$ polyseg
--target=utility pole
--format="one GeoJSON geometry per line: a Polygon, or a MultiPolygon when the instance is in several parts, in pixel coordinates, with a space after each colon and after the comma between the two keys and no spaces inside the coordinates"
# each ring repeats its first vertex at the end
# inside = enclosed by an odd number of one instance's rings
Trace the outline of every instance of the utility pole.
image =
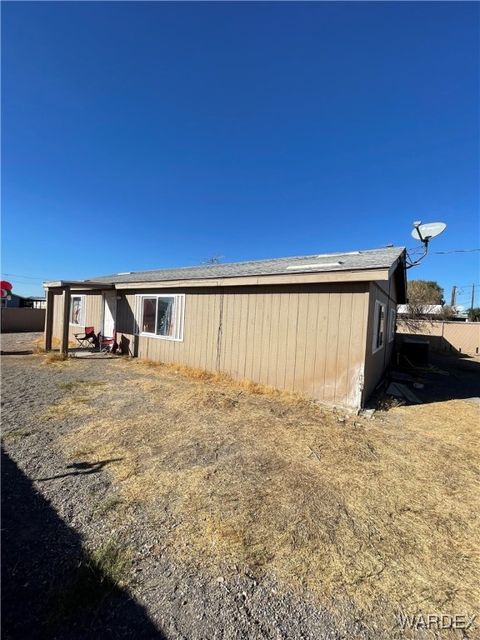
{"type": "Polygon", "coordinates": [[[473,284],[472,287],[471,308],[472,312],[474,307],[475,293],[475,284],[473,284]]]}
{"type": "Polygon", "coordinates": [[[453,287],[452,285],[451,300],[450,306],[453,307],[455,306],[456,302],[456,293],[457,287],[454,285],[453,287]]]}

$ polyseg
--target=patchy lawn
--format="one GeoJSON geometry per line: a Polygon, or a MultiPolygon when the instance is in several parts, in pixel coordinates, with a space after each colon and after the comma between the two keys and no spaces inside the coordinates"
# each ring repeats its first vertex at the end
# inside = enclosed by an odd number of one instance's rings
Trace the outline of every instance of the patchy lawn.
{"type": "MultiPolygon", "coordinates": [[[[165,539],[172,555],[216,576],[239,570],[260,579],[270,573],[293,589],[307,590],[341,617],[353,601],[353,616],[361,616],[366,625],[388,630],[397,612],[473,612],[480,599],[477,526],[480,491],[478,483],[478,404],[462,401],[396,408],[374,420],[346,417],[295,397],[245,392],[239,385],[188,377],[171,367],[151,366],[134,361],[122,364],[138,374],[124,384],[109,385],[110,411],[100,417],[92,403],[88,417],[82,404],[83,425],[62,439],[64,450],[72,460],[84,457],[91,461],[122,458],[108,468],[118,485],[123,501],[144,503],[154,523],[168,511],[172,524],[165,539]],[[137,409],[133,416],[129,408],[134,395],[137,409]]],[[[76,410],[68,397],[57,410],[76,410]]]]}
{"type": "MultiPolygon", "coordinates": [[[[436,637],[402,632],[397,623],[396,614],[475,614],[480,600],[478,543],[479,483],[479,404],[468,400],[453,400],[410,407],[396,407],[369,420],[325,409],[304,399],[247,383],[240,385],[220,376],[121,359],[72,359],[64,361],[39,355],[13,355],[3,358],[3,444],[9,457],[48,501],[51,527],[46,529],[42,512],[32,524],[35,537],[20,546],[41,551],[31,573],[38,583],[31,598],[42,598],[54,572],[53,595],[35,617],[59,618],[56,637],[63,640],[80,637],[101,637],[107,628],[117,637],[314,639],[436,637]],[[113,589],[128,590],[143,609],[130,610],[128,622],[115,620],[118,612],[126,609],[104,598],[113,589]],[[160,635],[134,629],[137,622],[153,621],[160,635]],[[84,622],[69,623],[80,605],[86,612],[84,622]],[[57,528],[71,541],[56,544],[57,528]],[[82,561],[70,552],[73,543],[82,561]],[[92,599],[77,595],[92,591],[92,599]]],[[[6,609],[14,625],[22,599],[15,596],[27,580],[23,577],[6,609]]],[[[17,559],[13,558],[11,580],[15,580],[17,559]]],[[[25,572],[28,576],[28,558],[21,558],[25,572]]],[[[464,636],[473,639],[478,628],[464,636]]]]}

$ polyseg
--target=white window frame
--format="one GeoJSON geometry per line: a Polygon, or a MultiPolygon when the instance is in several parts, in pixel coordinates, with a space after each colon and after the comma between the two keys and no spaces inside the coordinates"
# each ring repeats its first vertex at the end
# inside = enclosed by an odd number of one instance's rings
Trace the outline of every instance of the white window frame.
{"type": "Polygon", "coordinates": [[[395,338],[396,326],[396,309],[392,307],[391,307],[389,311],[389,316],[388,337],[389,343],[393,342],[394,338],[395,338]]]}
{"type": "Polygon", "coordinates": [[[86,294],[71,294],[70,300],[69,321],[69,325],[76,327],[85,327],[86,307],[86,294]],[[72,322],[73,298],[81,298],[80,322],[76,323],[72,322]]]}
{"type": "Polygon", "coordinates": [[[136,335],[155,339],[159,339],[178,342],[183,342],[184,338],[185,295],[186,294],[156,293],[144,293],[140,294],[136,294],[136,311],[135,315],[136,331],[136,335]],[[155,321],[155,326],[157,325],[158,299],[165,298],[174,298],[173,310],[172,314],[173,332],[173,336],[165,336],[154,333],[146,332],[141,330],[143,323],[143,319],[144,299],[151,299],[153,298],[157,299],[155,321]]]}
{"type": "Polygon", "coordinates": [[[374,326],[372,348],[372,352],[373,354],[381,350],[385,347],[386,335],[386,304],[379,300],[375,300],[374,321],[374,326]],[[378,311],[379,307],[382,309],[383,319],[383,337],[381,345],[377,345],[377,337],[379,329],[380,328],[379,323],[380,319],[378,311]]]}

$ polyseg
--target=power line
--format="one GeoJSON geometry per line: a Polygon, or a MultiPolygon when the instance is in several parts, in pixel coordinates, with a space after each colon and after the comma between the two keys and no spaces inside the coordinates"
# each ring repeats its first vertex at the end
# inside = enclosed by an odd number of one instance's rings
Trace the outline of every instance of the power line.
{"type": "MultiPolygon", "coordinates": [[[[441,251],[431,251],[428,253],[432,254],[443,255],[455,253],[468,253],[479,252],[480,248],[474,248],[472,249],[457,249],[441,251]]],[[[424,247],[416,245],[417,246],[406,249],[410,253],[422,251],[424,247]]]]}
{"type": "Polygon", "coordinates": [[[480,286],[480,283],[475,283],[471,284],[461,285],[456,285],[458,289],[462,289],[475,287],[480,286]]]}
{"type": "Polygon", "coordinates": [[[431,252],[438,255],[443,254],[441,255],[456,253],[466,253],[479,252],[480,248],[477,248],[473,249],[458,249],[443,251],[439,251],[431,252]]]}
{"type": "Polygon", "coordinates": [[[2,272],[2,276],[6,276],[18,278],[35,280],[40,281],[44,281],[48,280],[48,278],[42,277],[32,276],[20,274],[6,273],[2,272]]]}

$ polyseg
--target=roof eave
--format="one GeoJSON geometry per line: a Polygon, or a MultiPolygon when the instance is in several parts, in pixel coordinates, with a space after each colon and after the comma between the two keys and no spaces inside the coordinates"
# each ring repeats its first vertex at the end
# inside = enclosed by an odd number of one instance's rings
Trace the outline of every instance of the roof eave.
{"type": "Polygon", "coordinates": [[[394,276],[396,284],[397,302],[399,304],[405,304],[407,301],[407,285],[406,262],[406,250],[404,249],[396,260],[389,269],[389,279],[394,276]]]}
{"type": "Polygon", "coordinates": [[[115,283],[115,288],[120,290],[131,289],[144,289],[165,288],[186,287],[190,288],[201,287],[234,286],[249,286],[284,284],[319,283],[366,282],[377,280],[389,280],[389,269],[384,268],[343,271],[334,271],[309,273],[275,274],[248,276],[235,276],[215,278],[188,279],[145,281],[115,283]]]}

